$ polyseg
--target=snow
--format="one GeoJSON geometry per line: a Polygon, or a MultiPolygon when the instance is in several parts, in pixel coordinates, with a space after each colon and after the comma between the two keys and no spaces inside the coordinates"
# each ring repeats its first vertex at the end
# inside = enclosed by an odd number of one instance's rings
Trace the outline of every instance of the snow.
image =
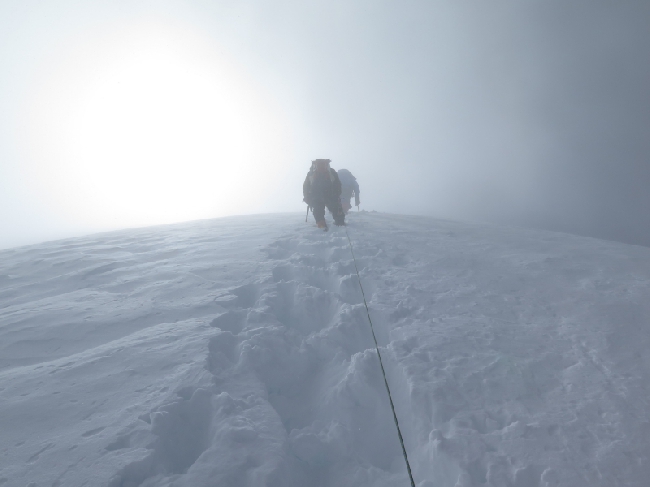
{"type": "MultiPolygon", "coordinates": [[[[99,486],[113,487],[204,486],[409,486],[409,482],[344,228],[324,233],[294,214],[230,218],[109,233],[0,251],[0,487],[99,486]]],[[[366,212],[350,214],[348,227],[417,487],[455,487],[646,486],[650,477],[650,422],[648,418],[650,249],[556,233],[366,212]]]]}

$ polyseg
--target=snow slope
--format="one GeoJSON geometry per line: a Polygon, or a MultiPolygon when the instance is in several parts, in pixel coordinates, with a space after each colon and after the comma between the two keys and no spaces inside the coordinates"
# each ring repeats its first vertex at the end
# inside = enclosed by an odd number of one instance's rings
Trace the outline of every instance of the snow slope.
{"type": "MultiPolygon", "coordinates": [[[[0,251],[0,487],[130,486],[317,486],[409,486],[344,228],[322,233],[296,215],[241,217],[110,233],[0,251]]],[[[650,249],[554,233],[363,212],[351,214],[349,227],[417,486],[422,487],[510,486],[514,487],[650,485],[650,422],[648,418],[650,249]]]]}

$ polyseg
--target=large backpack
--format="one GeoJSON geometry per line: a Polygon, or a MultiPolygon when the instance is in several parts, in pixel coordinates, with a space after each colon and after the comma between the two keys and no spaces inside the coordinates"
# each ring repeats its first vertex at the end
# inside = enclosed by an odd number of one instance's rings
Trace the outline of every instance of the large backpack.
{"type": "Polygon", "coordinates": [[[329,166],[330,160],[328,159],[317,159],[313,161],[308,175],[309,183],[312,184],[314,179],[316,168],[316,164],[319,162],[326,162],[328,167],[328,171],[330,179],[333,183],[337,180],[337,175],[336,171],[329,166]]]}

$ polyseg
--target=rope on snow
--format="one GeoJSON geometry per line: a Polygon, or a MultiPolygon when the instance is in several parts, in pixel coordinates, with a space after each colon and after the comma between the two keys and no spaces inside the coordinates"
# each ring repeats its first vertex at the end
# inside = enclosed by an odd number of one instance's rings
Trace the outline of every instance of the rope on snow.
{"type": "Polygon", "coordinates": [[[386,390],[388,395],[395,425],[396,425],[398,435],[402,451],[411,484],[411,487],[415,487],[415,485],[411,469],[397,417],[389,386],[387,380],[386,375],[377,341],[369,311],[369,309],[362,284],[351,240],[346,225],[345,228],[346,235],[349,243],[352,256],[365,307],[376,350],[378,356],[386,390]]]}

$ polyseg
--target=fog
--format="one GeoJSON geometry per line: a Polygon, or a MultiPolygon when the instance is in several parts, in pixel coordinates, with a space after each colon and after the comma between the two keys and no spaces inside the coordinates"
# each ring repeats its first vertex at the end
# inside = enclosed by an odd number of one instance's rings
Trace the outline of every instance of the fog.
{"type": "Polygon", "coordinates": [[[331,158],[333,168],[349,168],[361,183],[361,209],[538,227],[650,246],[650,160],[650,28],[650,4],[643,1],[400,1],[280,1],[76,2],[60,0],[33,4],[4,0],[0,10],[0,248],[102,230],[245,213],[305,210],[300,187],[312,158],[331,158]],[[118,63],[129,55],[129,48],[162,61],[150,69],[137,60],[138,77],[118,63]],[[108,99],[104,93],[128,79],[136,80],[125,103],[118,90],[108,99]],[[172,78],[180,73],[148,106],[138,100],[172,78]],[[155,100],[176,108],[145,118],[155,100]],[[94,120],[89,107],[101,107],[100,122],[110,112],[114,118],[108,126],[94,120]],[[162,120],[165,126],[134,138],[128,134],[162,120]],[[113,76],[111,66],[121,66],[121,74],[113,76]],[[209,85],[222,97],[212,100],[209,85]],[[145,71],[160,68],[149,80],[145,71]]]}

